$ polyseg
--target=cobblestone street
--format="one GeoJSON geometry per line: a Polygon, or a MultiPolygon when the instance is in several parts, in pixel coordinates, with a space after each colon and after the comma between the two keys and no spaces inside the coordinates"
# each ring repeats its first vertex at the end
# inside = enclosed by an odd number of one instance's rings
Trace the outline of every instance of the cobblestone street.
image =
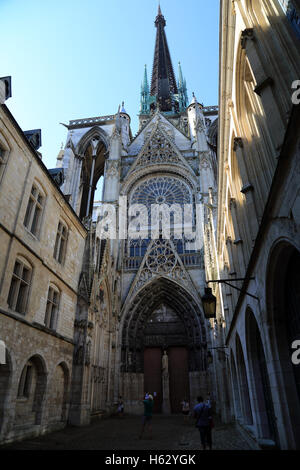
{"type": "MultiPolygon", "coordinates": [[[[63,430],[49,434],[39,438],[30,439],[3,446],[2,449],[15,450],[128,450],[200,450],[200,441],[199,432],[194,426],[194,419],[185,424],[181,415],[163,416],[156,414],[153,418],[153,437],[151,441],[146,433],[140,441],[138,437],[141,427],[141,416],[126,416],[122,418],[115,417],[94,421],[90,426],[82,427],[68,427],[63,430]]],[[[249,443],[233,425],[225,425],[217,423],[213,431],[213,450],[251,450],[249,443]]]]}

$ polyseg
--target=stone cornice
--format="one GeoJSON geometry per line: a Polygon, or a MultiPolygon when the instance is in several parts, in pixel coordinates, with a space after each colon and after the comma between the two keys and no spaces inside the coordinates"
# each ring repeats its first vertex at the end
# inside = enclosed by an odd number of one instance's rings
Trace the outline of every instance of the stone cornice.
{"type": "Polygon", "coordinates": [[[62,335],[53,330],[50,329],[45,326],[40,324],[36,322],[30,322],[24,317],[18,315],[11,312],[9,312],[0,308],[0,314],[4,315],[27,326],[38,330],[55,337],[56,338],[66,342],[72,345],[74,345],[75,344],[73,340],[62,335]]]}

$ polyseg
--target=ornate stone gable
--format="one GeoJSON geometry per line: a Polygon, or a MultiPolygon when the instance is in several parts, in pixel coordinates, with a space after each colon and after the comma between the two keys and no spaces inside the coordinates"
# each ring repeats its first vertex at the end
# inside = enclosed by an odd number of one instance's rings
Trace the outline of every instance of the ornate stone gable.
{"type": "Polygon", "coordinates": [[[132,297],[149,282],[162,277],[175,281],[182,286],[193,295],[197,295],[194,285],[176,250],[172,240],[160,239],[156,239],[151,241],[146,252],[143,260],[138,271],[124,303],[124,305],[129,305],[131,297],[132,297]]]}
{"type": "Polygon", "coordinates": [[[166,121],[161,120],[159,114],[155,120],[145,129],[144,142],[145,142],[135,161],[127,174],[127,176],[131,174],[136,170],[153,165],[171,164],[183,166],[191,170],[190,166],[180,152],[175,143],[174,133],[177,131],[173,126],[166,121]]]}

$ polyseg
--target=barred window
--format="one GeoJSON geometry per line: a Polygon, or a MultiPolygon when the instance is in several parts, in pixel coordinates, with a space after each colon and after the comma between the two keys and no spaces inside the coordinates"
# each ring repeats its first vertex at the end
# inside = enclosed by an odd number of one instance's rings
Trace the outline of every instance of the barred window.
{"type": "Polygon", "coordinates": [[[60,292],[55,288],[51,286],[50,286],[48,291],[48,295],[45,316],[45,326],[51,329],[55,329],[57,324],[58,313],[60,296],[60,292]]]}
{"type": "Polygon", "coordinates": [[[19,384],[18,391],[18,398],[28,398],[30,394],[30,390],[32,381],[32,363],[28,362],[25,366],[22,372],[19,384]]]}
{"type": "Polygon", "coordinates": [[[31,280],[32,270],[31,266],[20,260],[16,260],[12,277],[8,298],[8,304],[11,309],[21,314],[25,314],[28,300],[29,290],[31,280]]]}
{"type": "Polygon", "coordinates": [[[58,227],[55,244],[53,257],[60,263],[63,264],[65,259],[66,249],[68,234],[68,228],[61,222],[59,222],[58,227]]]}
{"type": "Polygon", "coordinates": [[[44,203],[45,198],[40,189],[35,185],[33,185],[31,191],[24,220],[24,224],[29,230],[33,235],[38,235],[40,228],[41,221],[44,203]]]}

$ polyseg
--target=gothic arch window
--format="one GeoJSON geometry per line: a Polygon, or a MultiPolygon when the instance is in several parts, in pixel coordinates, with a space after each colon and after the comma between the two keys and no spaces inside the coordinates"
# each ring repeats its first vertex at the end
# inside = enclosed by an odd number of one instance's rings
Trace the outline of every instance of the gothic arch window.
{"type": "MultiPolygon", "coordinates": [[[[178,215],[182,227],[183,221],[183,210],[185,204],[192,205],[194,210],[193,204],[194,200],[191,188],[183,179],[165,174],[163,175],[149,177],[145,179],[132,189],[129,199],[129,206],[136,204],[141,204],[146,207],[148,216],[148,238],[144,236],[139,239],[129,240],[127,251],[128,256],[137,256],[142,257],[145,255],[151,233],[151,224],[154,222],[151,219],[151,207],[154,205],[166,205],[170,210],[170,237],[173,241],[179,254],[192,250],[186,250],[184,239],[178,238],[178,235],[174,236],[174,226],[177,221],[176,218],[178,215]],[[171,211],[171,206],[176,205],[182,209],[176,215],[171,211]]],[[[192,220],[193,226],[195,222],[195,214],[193,209],[192,220]]]]}
{"type": "Polygon", "coordinates": [[[140,184],[133,193],[130,198],[131,204],[143,204],[150,208],[151,204],[166,204],[171,205],[176,203],[181,205],[186,204],[192,204],[192,198],[190,190],[186,184],[180,179],[168,176],[159,176],[157,177],[150,178],[140,184]]]}
{"type": "Polygon", "coordinates": [[[83,137],[76,148],[76,152],[80,155],[81,159],[80,190],[78,205],[79,216],[82,220],[86,217],[91,217],[93,213],[93,208],[95,196],[99,200],[99,186],[102,188],[104,171],[107,151],[108,147],[108,136],[104,131],[97,127],[95,127],[86,134],[83,137]]]}

